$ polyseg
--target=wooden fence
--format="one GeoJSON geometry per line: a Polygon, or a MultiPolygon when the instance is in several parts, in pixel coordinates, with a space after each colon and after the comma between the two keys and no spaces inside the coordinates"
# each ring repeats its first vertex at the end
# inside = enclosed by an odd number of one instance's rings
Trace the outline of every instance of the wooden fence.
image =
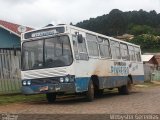
{"type": "Polygon", "coordinates": [[[16,51],[12,49],[0,49],[0,94],[12,93],[16,93],[20,92],[21,83],[20,76],[20,71],[21,59],[20,54],[21,54],[20,50],[16,50],[16,51]]]}
{"type": "Polygon", "coordinates": [[[159,70],[155,70],[152,74],[152,76],[151,80],[158,81],[160,81],[160,71],[159,70]]]}

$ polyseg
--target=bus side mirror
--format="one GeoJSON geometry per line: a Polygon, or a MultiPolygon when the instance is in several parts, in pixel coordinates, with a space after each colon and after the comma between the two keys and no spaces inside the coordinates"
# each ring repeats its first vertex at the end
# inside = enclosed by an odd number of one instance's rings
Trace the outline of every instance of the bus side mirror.
{"type": "Polygon", "coordinates": [[[78,43],[83,43],[83,38],[82,34],[78,34],[78,43]]]}

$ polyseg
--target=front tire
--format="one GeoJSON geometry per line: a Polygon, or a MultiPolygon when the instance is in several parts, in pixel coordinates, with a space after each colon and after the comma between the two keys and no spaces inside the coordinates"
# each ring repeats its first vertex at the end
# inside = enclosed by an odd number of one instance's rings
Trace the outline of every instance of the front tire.
{"type": "Polygon", "coordinates": [[[56,99],[56,93],[46,93],[46,97],[48,102],[50,103],[54,103],[56,99]]]}
{"type": "Polygon", "coordinates": [[[88,90],[86,94],[87,101],[90,102],[94,100],[94,86],[92,80],[89,82],[88,89],[88,90]]]}

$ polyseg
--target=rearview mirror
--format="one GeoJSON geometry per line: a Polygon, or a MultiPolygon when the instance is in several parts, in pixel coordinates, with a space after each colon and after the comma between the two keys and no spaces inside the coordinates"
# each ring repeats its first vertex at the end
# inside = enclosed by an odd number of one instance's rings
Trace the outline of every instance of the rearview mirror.
{"type": "Polygon", "coordinates": [[[78,43],[83,43],[83,38],[82,34],[78,34],[78,43]]]}

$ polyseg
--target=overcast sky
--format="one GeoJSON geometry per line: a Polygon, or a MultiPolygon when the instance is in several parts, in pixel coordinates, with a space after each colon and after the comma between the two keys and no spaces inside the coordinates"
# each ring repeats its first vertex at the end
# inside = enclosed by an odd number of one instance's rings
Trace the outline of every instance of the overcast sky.
{"type": "Polygon", "coordinates": [[[156,10],[158,14],[159,12],[160,14],[160,0],[0,0],[0,19],[12,22],[19,24],[39,28],[37,27],[42,27],[50,23],[55,24],[64,23],[68,24],[71,22],[75,24],[76,23],[83,20],[88,19],[91,17],[95,17],[100,16],[104,14],[108,14],[111,10],[116,8],[125,11],[137,10],[142,9],[148,11],[152,10],[156,10]]]}

